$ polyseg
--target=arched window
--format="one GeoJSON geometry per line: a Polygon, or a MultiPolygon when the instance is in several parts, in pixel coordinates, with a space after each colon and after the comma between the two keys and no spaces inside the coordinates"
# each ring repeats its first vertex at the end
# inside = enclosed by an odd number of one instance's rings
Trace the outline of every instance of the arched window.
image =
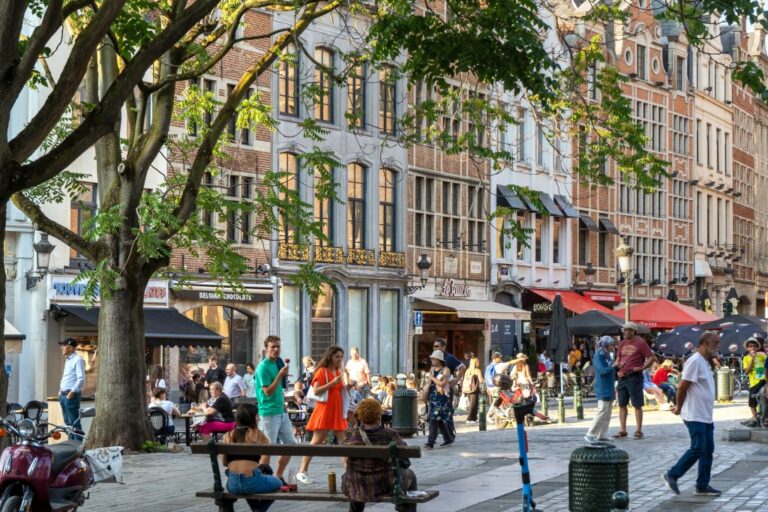
{"type": "Polygon", "coordinates": [[[321,293],[316,300],[312,302],[311,313],[311,337],[312,341],[311,354],[318,362],[329,347],[336,344],[335,329],[335,298],[334,289],[331,285],[324,283],[321,288],[321,293]]]}
{"type": "Polygon", "coordinates": [[[358,163],[353,163],[348,165],[348,247],[351,249],[361,249],[365,248],[365,225],[366,203],[365,195],[366,177],[367,168],[358,163]]]}
{"type": "Polygon", "coordinates": [[[229,363],[243,365],[253,361],[253,344],[254,318],[232,307],[211,305],[199,307],[185,312],[184,315],[194,321],[223,336],[221,347],[212,352],[207,347],[200,347],[193,351],[185,347],[180,349],[183,361],[188,363],[205,362],[208,356],[214,353],[218,356],[218,365],[223,368],[229,363]]]}
{"type": "Polygon", "coordinates": [[[379,101],[380,105],[380,118],[379,127],[382,132],[388,134],[395,134],[396,130],[396,78],[393,66],[383,66],[380,70],[379,74],[380,88],[380,97],[379,101]]]}
{"type": "Polygon", "coordinates": [[[352,68],[347,79],[347,116],[350,127],[365,128],[366,118],[365,106],[366,96],[365,71],[365,66],[361,64],[352,68]]]}
{"type": "Polygon", "coordinates": [[[299,116],[299,68],[298,55],[295,45],[289,44],[285,49],[285,53],[279,65],[279,112],[286,115],[299,116]]]}
{"type": "Polygon", "coordinates": [[[319,66],[316,66],[314,76],[315,84],[318,89],[319,96],[316,100],[315,107],[315,119],[324,122],[333,123],[333,83],[331,74],[334,64],[334,53],[330,50],[326,48],[317,48],[315,51],[315,58],[319,66]]]}
{"type": "MultiPolygon", "coordinates": [[[[280,181],[281,185],[279,193],[282,201],[287,201],[293,203],[299,201],[298,174],[298,166],[296,154],[284,152],[279,154],[279,171],[281,175],[280,181]]],[[[280,215],[280,242],[292,244],[296,242],[296,232],[295,227],[288,220],[288,216],[284,211],[280,215]]]]}
{"type": "MultiPolygon", "coordinates": [[[[333,207],[334,201],[328,197],[319,197],[315,192],[314,199],[314,214],[315,222],[321,224],[321,229],[327,240],[324,240],[318,237],[315,239],[316,244],[322,247],[333,246],[333,207]]],[[[316,172],[316,180],[319,179],[316,172]]],[[[323,173],[327,172],[323,169],[323,173]]]]}
{"type": "Polygon", "coordinates": [[[381,168],[380,172],[379,181],[379,243],[381,251],[391,252],[395,251],[396,194],[395,190],[396,176],[396,172],[390,169],[381,168]]]}

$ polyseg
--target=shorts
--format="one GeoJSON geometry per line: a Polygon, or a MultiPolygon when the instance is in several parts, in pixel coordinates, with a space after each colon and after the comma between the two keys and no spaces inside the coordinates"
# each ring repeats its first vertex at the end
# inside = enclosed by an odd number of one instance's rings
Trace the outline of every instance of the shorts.
{"type": "Polygon", "coordinates": [[[619,379],[617,388],[618,394],[618,403],[620,407],[627,407],[630,402],[634,408],[640,408],[644,405],[643,384],[643,377],[642,372],[636,372],[627,375],[619,379]]]}
{"type": "Polygon", "coordinates": [[[293,431],[293,426],[287,413],[284,413],[279,415],[263,416],[260,418],[259,429],[268,437],[270,444],[295,444],[296,442],[293,431]]]}
{"type": "Polygon", "coordinates": [[[762,387],[766,384],[766,380],[761,380],[755,385],[749,388],[749,394],[748,403],[749,407],[757,407],[758,403],[757,396],[762,387]]]}

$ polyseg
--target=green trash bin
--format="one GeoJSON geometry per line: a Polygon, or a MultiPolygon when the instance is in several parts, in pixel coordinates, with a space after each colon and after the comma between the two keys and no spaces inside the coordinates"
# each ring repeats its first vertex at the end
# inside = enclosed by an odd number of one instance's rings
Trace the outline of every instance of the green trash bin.
{"type": "Polygon", "coordinates": [[[392,407],[392,428],[398,432],[401,436],[409,437],[414,435],[418,429],[418,413],[417,392],[413,390],[404,388],[397,388],[393,396],[392,407]]]}
{"type": "Polygon", "coordinates": [[[613,444],[602,442],[584,446],[573,451],[571,455],[569,467],[569,511],[574,512],[610,512],[612,508],[612,497],[615,492],[620,491],[629,492],[628,485],[628,470],[629,456],[627,452],[617,448],[613,444]]]}

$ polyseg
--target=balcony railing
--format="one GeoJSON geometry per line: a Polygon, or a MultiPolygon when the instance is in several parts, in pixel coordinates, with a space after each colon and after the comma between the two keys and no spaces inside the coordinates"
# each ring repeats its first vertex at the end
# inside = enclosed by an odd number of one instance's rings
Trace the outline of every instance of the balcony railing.
{"type": "Polygon", "coordinates": [[[280,242],[278,250],[278,258],[282,260],[291,261],[309,261],[309,246],[293,244],[281,243],[280,242]]]}
{"type": "Polygon", "coordinates": [[[337,247],[333,247],[315,246],[315,261],[323,263],[332,263],[343,264],[345,261],[343,248],[337,247]]]}
{"type": "Polygon", "coordinates": [[[387,252],[381,251],[379,258],[379,266],[383,267],[394,268],[405,268],[406,264],[405,253],[393,252],[387,252]]]}
{"type": "Polygon", "coordinates": [[[366,249],[349,249],[347,256],[347,263],[355,265],[375,266],[376,262],[375,255],[375,251],[366,249]]]}

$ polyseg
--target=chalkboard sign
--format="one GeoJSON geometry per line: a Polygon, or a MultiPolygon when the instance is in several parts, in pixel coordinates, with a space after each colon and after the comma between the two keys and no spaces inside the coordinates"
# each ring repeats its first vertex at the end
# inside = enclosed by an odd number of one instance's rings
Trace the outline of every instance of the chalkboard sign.
{"type": "Polygon", "coordinates": [[[491,344],[492,350],[499,350],[504,356],[514,356],[519,351],[519,347],[516,334],[518,321],[506,320],[491,320],[491,344]]]}

